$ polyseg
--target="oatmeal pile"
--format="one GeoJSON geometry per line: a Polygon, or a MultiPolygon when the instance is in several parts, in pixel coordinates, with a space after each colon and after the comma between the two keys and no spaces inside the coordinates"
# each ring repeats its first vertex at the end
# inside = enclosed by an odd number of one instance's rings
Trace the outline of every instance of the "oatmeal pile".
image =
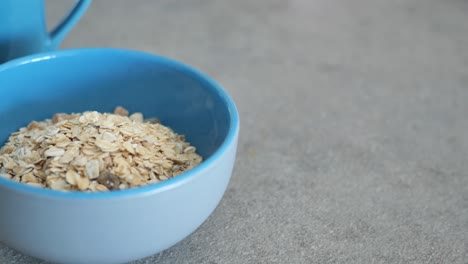
{"type": "Polygon", "coordinates": [[[0,176],[19,182],[34,186],[66,191],[85,191],[90,192],[99,191],[120,190],[152,184],[171,178],[198,165],[202,160],[201,156],[196,153],[196,149],[184,140],[184,136],[177,134],[169,128],[160,124],[157,119],[145,119],[141,113],[129,114],[127,110],[118,106],[113,113],[100,113],[93,111],[75,114],[55,114],[52,119],[39,122],[33,121],[27,126],[12,134],[5,145],[0,150],[0,176]]]}

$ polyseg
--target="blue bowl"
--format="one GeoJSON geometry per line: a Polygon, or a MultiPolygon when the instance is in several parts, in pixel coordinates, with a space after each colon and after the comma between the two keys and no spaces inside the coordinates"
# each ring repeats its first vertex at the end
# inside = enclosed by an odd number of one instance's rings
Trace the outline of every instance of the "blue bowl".
{"type": "Polygon", "coordinates": [[[0,65],[0,91],[4,94],[0,98],[0,145],[7,141],[8,135],[33,120],[43,120],[58,112],[80,112],[90,110],[110,112],[119,104],[132,112],[138,111],[149,117],[158,117],[162,123],[185,135],[187,140],[195,146],[204,159],[199,166],[174,178],[153,185],[121,191],[102,193],[63,192],[33,187],[8,180],[0,177],[0,241],[26,254],[49,261],[64,263],[118,263],[127,262],[157,253],[175,244],[187,236],[203,223],[216,207],[224,193],[231,175],[235,158],[239,128],[238,113],[232,100],[222,87],[201,72],[173,60],[136,51],[112,49],[76,49],[39,54],[19,59],[0,65]]]}

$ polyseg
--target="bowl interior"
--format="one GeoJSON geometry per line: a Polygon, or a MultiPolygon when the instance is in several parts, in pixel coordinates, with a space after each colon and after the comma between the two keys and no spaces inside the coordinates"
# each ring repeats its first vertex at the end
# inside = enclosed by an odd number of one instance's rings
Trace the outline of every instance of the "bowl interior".
{"type": "Polygon", "coordinates": [[[0,66],[0,123],[0,145],[4,144],[10,134],[31,121],[51,118],[54,113],[62,112],[67,113],[94,110],[102,112],[112,112],[115,106],[123,106],[131,112],[142,112],[145,117],[158,117],[163,124],[174,129],[177,133],[185,135],[187,140],[195,146],[204,159],[209,158],[222,144],[228,133],[231,119],[228,100],[218,86],[195,71],[172,60],[137,52],[100,49],[102,50],[81,50],[57,52],[15,61],[0,66]]]}

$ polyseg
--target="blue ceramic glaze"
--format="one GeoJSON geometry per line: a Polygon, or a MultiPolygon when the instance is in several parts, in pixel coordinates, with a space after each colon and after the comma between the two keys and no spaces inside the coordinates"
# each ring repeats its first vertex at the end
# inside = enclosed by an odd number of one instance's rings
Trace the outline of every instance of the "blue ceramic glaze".
{"type": "Polygon", "coordinates": [[[78,21],[85,11],[91,2],[91,0],[83,0],[77,1],[76,5],[58,26],[49,34],[46,30],[45,17],[44,0],[0,0],[0,63],[16,58],[32,54],[56,49],[65,36],[78,21]]]}
{"type": "Polygon", "coordinates": [[[222,87],[202,73],[190,67],[166,58],[134,51],[109,49],[79,49],[45,53],[10,61],[0,66],[0,124],[0,145],[6,141],[9,134],[33,120],[43,120],[58,112],[78,112],[88,110],[110,112],[117,104],[126,107],[130,112],[141,111],[147,117],[156,116],[164,123],[183,135],[195,146],[204,159],[201,165],[177,177],[154,185],[122,191],[103,193],[62,192],[32,187],[11,181],[0,177],[0,241],[24,253],[53,262],[68,263],[123,263],[157,253],[173,245],[193,232],[213,211],[222,197],[231,176],[235,158],[239,128],[238,113],[232,100],[222,87]]]}

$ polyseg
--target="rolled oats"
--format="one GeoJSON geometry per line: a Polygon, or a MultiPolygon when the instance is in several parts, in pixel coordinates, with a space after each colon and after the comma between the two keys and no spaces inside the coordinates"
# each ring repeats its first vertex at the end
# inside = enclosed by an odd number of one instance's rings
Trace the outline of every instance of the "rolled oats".
{"type": "Polygon", "coordinates": [[[65,150],[60,148],[52,147],[43,152],[46,157],[51,157],[62,156],[65,152],[65,150]]]}
{"type": "Polygon", "coordinates": [[[124,108],[120,106],[117,106],[114,111],[114,114],[122,116],[128,116],[129,114],[129,112],[124,108]]]}
{"type": "Polygon", "coordinates": [[[91,111],[78,114],[67,114],[61,113],[55,114],[52,118],[41,122],[33,121],[27,126],[11,134],[8,141],[0,150],[0,177],[38,187],[43,187],[65,191],[82,191],[91,192],[98,191],[121,190],[160,182],[178,175],[198,165],[202,160],[201,156],[196,153],[196,148],[185,142],[185,136],[177,134],[169,128],[161,125],[157,118],[145,119],[141,113],[131,114],[123,107],[117,107],[113,114],[91,111]]]}
{"type": "Polygon", "coordinates": [[[135,113],[129,116],[130,119],[137,122],[143,122],[144,120],[143,116],[142,114],[137,112],[138,113],[135,113]]]}

